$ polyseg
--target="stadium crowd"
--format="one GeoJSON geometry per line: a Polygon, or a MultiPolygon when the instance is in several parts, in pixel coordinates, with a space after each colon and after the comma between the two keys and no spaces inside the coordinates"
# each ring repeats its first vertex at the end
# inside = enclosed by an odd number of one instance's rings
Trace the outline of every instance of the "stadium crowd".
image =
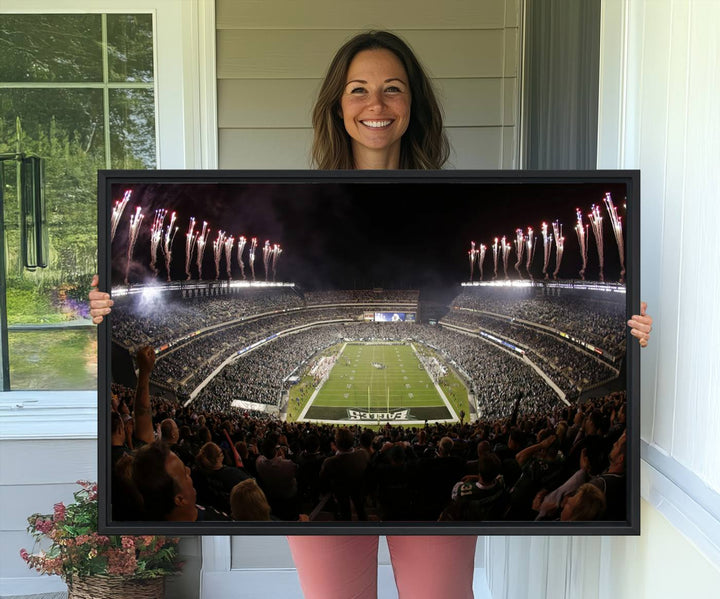
{"type": "Polygon", "coordinates": [[[112,517],[116,520],[374,520],[386,521],[579,520],[625,520],[626,403],[624,392],[611,393],[570,406],[559,405],[544,411],[523,411],[524,396],[510,399],[511,412],[505,416],[452,424],[427,423],[422,427],[384,426],[378,430],[311,423],[292,423],[235,409],[214,410],[192,403],[185,407],[174,401],[149,395],[149,379],[155,360],[151,347],[138,351],[139,378],[136,391],[115,384],[112,395],[112,517]]]}
{"type": "Polygon", "coordinates": [[[386,304],[386,303],[403,304],[417,304],[419,300],[419,291],[415,290],[401,290],[372,289],[368,290],[333,290],[309,291],[304,293],[305,302],[309,305],[313,305],[345,303],[386,304]]]}
{"type": "MultiPolygon", "coordinates": [[[[362,317],[361,307],[328,307],[329,302],[367,302],[374,298],[418,301],[417,291],[363,291],[309,292],[302,299],[294,290],[276,289],[245,290],[248,294],[167,301],[146,314],[141,303],[116,305],[113,315],[113,341],[132,352],[143,342],[158,346],[169,338],[174,345],[160,354],[153,375],[154,382],[187,397],[225,361],[239,351],[276,334],[312,324],[314,332],[307,339],[308,347],[318,349],[327,346],[317,324],[329,321],[359,321],[362,317]]],[[[453,303],[454,308],[439,322],[477,331],[481,328],[522,345],[532,359],[571,400],[586,389],[617,377],[617,371],[578,347],[558,337],[487,314],[488,312],[523,318],[539,324],[574,331],[580,321],[589,326],[623,329],[619,315],[609,313],[617,308],[616,303],[598,300],[579,302],[570,312],[567,296],[528,297],[528,290],[504,290],[508,310],[496,296],[501,291],[491,288],[474,288],[462,292],[453,303]]],[[[410,336],[407,328],[394,329],[384,324],[363,323],[344,327],[328,335],[361,340],[383,338],[398,340],[411,336],[442,351],[471,381],[491,379],[505,388],[515,379],[532,379],[529,395],[546,406],[554,404],[554,394],[539,378],[527,373],[528,369],[493,351],[499,358],[483,358],[490,345],[455,333],[439,332],[442,327],[430,328],[415,324],[410,336]],[[494,377],[488,377],[489,362],[503,364],[494,377]]],[[[202,397],[219,401],[240,399],[277,405],[283,379],[307,359],[308,352],[293,351],[293,358],[283,358],[278,366],[276,356],[288,356],[279,345],[274,352],[269,346],[259,356],[227,367],[202,397]],[[252,367],[272,375],[270,381],[254,374],[252,367]],[[230,383],[237,375],[249,383],[239,386],[230,383]]],[[[478,397],[492,400],[479,388],[478,397]]],[[[596,293],[602,300],[609,294],[596,293]]],[[[493,407],[491,415],[501,416],[493,407]]]]}
{"type": "Polygon", "coordinates": [[[475,330],[480,329],[512,342],[530,352],[533,360],[542,365],[556,384],[569,396],[574,397],[585,388],[590,387],[617,377],[618,371],[576,345],[557,337],[529,328],[521,324],[500,319],[480,313],[456,311],[447,315],[441,322],[457,325],[475,330]]]}
{"type": "Polygon", "coordinates": [[[451,310],[461,308],[477,311],[487,312],[525,320],[565,332],[601,348],[615,355],[624,355],[626,335],[624,327],[625,319],[625,294],[597,291],[560,289],[558,295],[547,294],[537,288],[524,288],[514,289],[487,287],[467,287],[452,301],[451,310]]]}
{"type": "Polygon", "coordinates": [[[256,315],[303,307],[303,301],[292,289],[286,288],[242,289],[242,293],[205,297],[201,296],[185,299],[173,298],[169,292],[166,296],[153,296],[151,300],[144,299],[142,294],[128,296],[117,300],[112,313],[112,339],[132,352],[145,345],[156,347],[172,343],[194,332],[204,330],[209,326],[247,318],[256,315]]]}

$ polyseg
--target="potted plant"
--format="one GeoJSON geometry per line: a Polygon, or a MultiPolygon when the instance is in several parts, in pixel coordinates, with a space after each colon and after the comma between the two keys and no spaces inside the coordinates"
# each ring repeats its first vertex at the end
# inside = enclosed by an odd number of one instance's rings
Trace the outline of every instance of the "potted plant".
{"type": "Polygon", "coordinates": [[[62,503],[55,504],[53,515],[33,514],[28,517],[28,532],[36,539],[32,554],[22,548],[20,554],[30,567],[42,574],[60,575],[67,584],[69,599],[95,599],[99,597],[111,597],[121,599],[159,599],[163,597],[165,576],[181,571],[182,565],[178,558],[178,539],[159,536],[104,536],[97,533],[98,506],[97,501],[97,484],[85,481],[77,481],[81,488],[73,494],[76,501],[66,506],[62,503]]]}

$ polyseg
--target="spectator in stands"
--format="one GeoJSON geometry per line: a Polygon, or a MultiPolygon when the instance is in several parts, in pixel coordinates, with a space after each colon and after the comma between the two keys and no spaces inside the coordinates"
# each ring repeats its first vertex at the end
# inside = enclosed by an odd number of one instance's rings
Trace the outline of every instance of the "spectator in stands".
{"type": "Polygon", "coordinates": [[[584,483],[577,491],[566,498],[560,517],[561,521],[586,521],[597,520],[601,518],[605,510],[606,504],[603,492],[597,487],[589,483],[584,483]]]}
{"type": "Polygon", "coordinates": [[[297,473],[298,491],[300,499],[304,506],[311,510],[318,504],[320,497],[320,473],[323,462],[326,457],[320,450],[320,440],[317,433],[311,432],[304,437],[302,442],[303,448],[297,458],[298,469],[297,473]]]}
{"type": "Polygon", "coordinates": [[[132,479],[142,498],[145,519],[157,521],[181,521],[228,520],[227,516],[211,508],[204,508],[196,504],[196,493],[190,473],[190,469],[184,465],[178,456],[168,449],[167,445],[161,441],[156,441],[142,447],[137,451],[133,462],[132,479]]]}
{"type": "Polygon", "coordinates": [[[589,482],[597,487],[604,493],[606,504],[605,520],[622,521],[626,519],[626,430],[613,445],[609,455],[610,464],[607,470],[598,476],[592,478],[589,482]]]}
{"type": "Polygon", "coordinates": [[[580,486],[603,471],[605,454],[603,440],[598,437],[589,437],[581,451],[580,462],[580,469],[570,477],[567,481],[551,492],[546,489],[540,489],[533,502],[533,509],[538,512],[537,520],[551,519],[557,517],[565,498],[576,491],[580,486]]]}
{"type": "Polygon", "coordinates": [[[550,429],[543,429],[538,436],[538,442],[517,453],[516,460],[521,468],[521,476],[510,491],[510,509],[506,517],[513,520],[529,520],[534,518],[535,514],[532,510],[532,502],[539,490],[543,488],[554,488],[560,483],[558,479],[562,471],[563,461],[558,457],[556,437],[550,429]]]}
{"type": "Polygon", "coordinates": [[[525,436],[523,432],[517,427],[513,427],[508,436],[506,445],[501,443],[494,447],[493,452],[500,458],[502,465],[502,473],[505,484],[508,488],[512,488],[521,474],[521,468],[516,459],[517,453],[524,448],[525,436]]]}
{"type": "MultiPolygon", "coordinates": [[[[404,442],[399,441],[395,443],[386,442],[380,453],[382,461],[378,462],[376,469],[377,490],[381,519],[385,521],[415,520],[413,498],[411,492],[411,482],[415,477],[412,467],[408,462],[404,442]]],[[[426,481],[425,490],[432,485],[432,481],[426,481]]]]}
{"type": "Polygon", "coordinates": [[[478,480],[459,482],[453,488],[451,494],[451,502],[438,518],[442,521],[467,521],[502,520],[508,505],[508,495],[501,474],[501,463],[499,458],[491,452],[481,453],[477,462],[478,468],[478,480]]]}
{"type": "Polygon", "coordinates": [[[200,448],[190,426],[186,425],[182,425],[179,429],[179,440],[175,448],[176,453],[178,454],[186,465],[191,465],[194,461],[194,456],[196,455],[200,448]]]}
{"type": "Polygon", "coordinates": [[[225,513],[230,513],[230,494],[235,485],[250,478],[249,474],[240,468],[224,465],[224,453],[217,444],[210,442],[202,446],[196,457],[194,466],[192,470],[192,479],[198,495],[198,500],[202,505],[211,506],[225,513]]]}
{"type": "MultiPolygon", "coordinates": [[[[462,477],[464,473],[465,461],[452,454],[455,443],[450,437],[444,436],[439,440],[437,457],[427,457],[420,459],[417,466],[416,483],[418,490],[418,503],[416,517],[422,520],[436,520],[442,511],[451,500],[451,492],[454,486],[462,477]]],[[[477,464],[473,472],[477,473],[477,464]]]]}
{"type": "Polygon", "coordinates": [[[240,521],[267,521],[271,520],[271,508],[265,495],[254,479],[247,479],[234,486],[231,492],[230,497],[231,515],[233,520],[240,521]]]}
{"type": "Polygon", "coordinates": [[[130,449],[126,443],[126,439],[125,426],[122,415],[112,410],[111,415],[111,462],[113,469],[120,458],[125,455],[131,455],[130,449]]]}
{"type": "Polygon", "coordinates": [[[352,521],[352,507],[354,507],[359,521],[368,520],[365,508],[365,475],[370,459],[366,451],[354,448],[354,436],[351,430],[345,427],[336,429],[334,444],[335,454],[325,459],[321,467],[319,475],[320,489],[324,492],[332,492],[337,508],[337,520],[352,521]]]}
{"type": "Polygon", "coordinates": [[[256,467],[258,475],[258,482],[265,493],[272,508],[273,513],[283,520],[297,520],[299,512],[296,475],[298,467],[296,463],[286,458],[286,450],[278,445],[279,437],[278,432],[270,431],[263,440],[261,454],[256,461],[256,467]]]}

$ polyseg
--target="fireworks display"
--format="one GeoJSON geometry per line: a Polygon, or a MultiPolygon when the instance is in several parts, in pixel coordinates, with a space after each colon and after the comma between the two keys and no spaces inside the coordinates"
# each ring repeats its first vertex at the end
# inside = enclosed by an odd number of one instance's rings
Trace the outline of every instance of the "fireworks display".
{"type": "Polygon", "coordinates": [[[189,223],[188,231],[186,235],[186,252],[185,271],[187,276],[187,280],[191,279],[190,265],[193,251],[197,241],[198,233],[194,231],[196,222],[194,217],[191,217],[189,223]]]}
{"type": "MultiPolygon", "coordinates": [[[[130,285],[131,272],[135,278],[159,277],[161,269],[158,264],[159,252],[163,252],[168,283],[177,275],[181,265],[177,263],[173,274],[172,247],[177,230],[178,213],[164,208],[155,209],[152,224],[146,229],[142,228],[143,210],[150,212],[152,208],[137,206],[129,217],[129,226],[125,265],[125,283],[130,285]],[[149,249],[150,258],[134,259],[137,244],[149,249]]],[[[539,274],[533,272],[533,263],[539,235],[535,226],[513,227],[514,236],[495,237],[489,245],[471,240],[467,251],[470,283],[484,280],[484,259],[492,245],[492,280],[498,279],[498,261],[502,259],[505,280],[510,280],[509,261],[513,247],[516,251],[513,279],[534,278],[539,274]]],[[[588,267],[593,268],[592,279],[605,282],[605,266],[602,202],[591,204],[591,209],[575,208],[575,225],[581,266],[576,276],[582,280],[589,276],[588,267]],[[596,272],[594,260],[588,260],[590,238],[589,231],[591,226],[599,260],[596,272]],[[583,213],[589,218],[584,222],[583,213]]],[[[237,262],[242,279],[247,280],[245,267],[249,265],[251,281],[256,282],[258,274],[254,268],[259,237],[232,236],[219,229],[212,246],[216,281],[221,279],[221,262],[224,253],[225,261],[223,279],[232,280],[234,264],[232,258],[237,238],[237,262]],[[248,253],[244,255],[249,244],[248,253]]],[[[538,222],[542,236],[543,255],[542,262],[542,278],[557,280],[560,274],[565,241],[560,220],[538,222]],[[553,240],[556,245],[554,271],[550,264],[553,240]]],[[[190,217],[186,233],[185,254],[185,275],[189,281],[193,275],[191,267],[193,259],[197,266],[197,279],[203,281],[204,256],[211,231],[208,221],[203,221],[202,230],[198,232],[196,217],[190,217]]],[[[620,270],[620,284],[625,282],[623,224],[610,192],[603,191],[603,199],[617,244],[620,270]]],[[[279,258],[283,250],[278,243],[273,243],[269,238],[264,243],[262,249],[265,282],[276,281],[279,258]]],[[[120,219],[135,191],[126,189],[121,200],[116,201],[110,217],[112,239],[118,229],[120,219]]],[[[615,269],[618,262],[613,259],[609,268],[615,269]]]]}
{"type": "Polygon", "coordinates": [[[473,241],[471,241],[471,247],[468,253],[469,260],[470,264],[470,282],[474,281],[473,280],[474,272],[474,267],[477,256],[476,243],[473,241]]]}
{"type": "Polygon", "coordinates": [[[220,229],[217,234],[217,238],[213,243],[213,252],[216,275],[215,280],[219,280],[220,272],[220,261],[223,253],[226,237],[226,233],[220,229]]]}
{"type": "Polygon", "coordinates": [[[263,257],[263,261],[265,276],[265,280],[268,281],[269,279],[269,266],[272,250],[271,244],[270,244],[269,240],[266,240],[262,251],[263,257]]]}
{"type": "Polygon", "coordinates": [[[249,250],[248,260],[251,271],[251,276],[253,281],[255,281],[255,271],[254,269],[255,253],[257,246],[257,238],[253,237],[251,240],[251,244],[249,250]]]}
{"type": "Polygon", "coordinates": [[[247,240],[244,236],[239,236],[238,241],[237,257],[241,272],[242,279],[244,280],[246,279],[245,270],[244,264],[242,256],[247,240]]]}
{"type": "MultiPolygon", "coordinates": [[[[494,274],[492,278],[496,281],[499,255],[502,259],[505,276],[508,280],[508,258],[513,245],[517,254],[517,260],[514,264],[518,279],[524,278],[521,269],[524,260],[525,269],[530,279],[534,279],[532,268],[538,238],[533,227],[528,226],[525,235],[522,228],[515,228],[515,237],[511,245],[504,235],[500,240],[495,236],[492,246],[494,274]]],[[[598,281],[605,282],[605,264],[603,230],[603,217],[601,213],[601,204],[592,204],[588,216],[590,224],[583,223],[583,214],[580,208],[575,209],[576,222],[575,226],[582,263],[578,278],[584,280],[587,273],[588,262],[589,229],[592,225],[593,235],[597,247],[599,267],[598,281]]],[[[561,266],[565,241],[560,220],[553,220],[551,230],[548,222],[541,222],[543,254],[542,274],[545,280],[552,278],[557,281],[561,266]],[[555,267],[553,272],[550,268],[553,240],[555,241],[555,267]]],[[[603,199],[612,224],[618,248],[620,263],[620,283],[624,283],[625,268],[624,263],[624,246],[622,220],[618,215],[610,193],[605,193],[603,199]]],[[[470,282],[473,281],[476,263],[480,274],[480,281],[483,277],[482,265],[487,247],[472,240],[468,254],[470,266],[470,282]]]]}
{"type": "Polygon", "coordinates": [[[132,194],[131,189],[124,192],[123,199],[116,202],[113,208],[111,218],[111,244],[114,239],[119,222],[132,194]]]}
{"type": "Polygon", "coordinates": [[[164,223],[166,215],[166,210],[160,209],[155,211],[155,215],[153,223],[151,227],[150,267],[157,278],[159,272],[156,266],[157,254],[158,248],[163,235],[164,223]]]}
{"type": "Polygon", "coordinates": [[[527,231],[526,244],[526,269],[530,278],[532,279],[531,266],[532,261],[534,257],[535,248],[535,244],[534,233],[532,227],[528,227],[527,231]]]}
{"type": "Polygon", "coordinates": [[[624,261],[624,242],[622,228],[622,219],[618,216],[616,207],[615,207],[610,193],[606,193],[604,199],[605,204],[610,218],[618,249],[621,269],[620,274],[620,283],[624,283],[625,268],[624,261]]]}
{"type": "Polygon", "coordinates": [[[477,260],[479,269],[479,277],[481,281],[483,278],[483,264],[487,248],[484,244],[480,244],[478,252],[478,256],[477,260]]]}
{"type": "Polygon", "coordinates": [[[131,265],[133,253],[142,221],[144,217],[139,206],[138,206],[134,215],[130,215],[130,226],[127,256],[127,261],[125,277],[125,284],[129,284],[129,273],[131,265]]]}
{"type": "Polygon", "coordinates": [[[164,238],[163,237],[164,242],[162,247],[165,258],[166,269],[167,273],[167,281],[171,282],[171,272],[170,268],[172,257],[172,245],[175,235],[177,232],[178,228],[175,223],[177,216],[175,211],[171,215],[170,221],[165,231],[164,238]]]}
{"type": "Polygon", "coordinates": [[[196,244],[197,248],[197,258],[196,262],[198,267],[198,280],[201,281],[202,279],[202,264],[205,251],[210,230],[206,221],[204,220],[202,230],[198,235],[196,244]]]}
{"type": "Polygon", "coordinates": [[[499,241],[497,237],[495,237],[493,247],[493,261],[494,271],[493,280],[497,280],[498,258],[498,241],[499,241]]]}
{"type": "Polygon", "coordinates": [[[577,221],[575,226],[575,230],[577,235],[582,259],[582,266],[579,272],[579,276],[583,281],[585,278],[585,273],[587,265],[587,241],[588,225],[583,225],[582,214],[580,209],[576,209],[576,213],[577,221]]]}
{"type": "Polygon", "coordinates": [[[525,245],[525,238],[522,229],[518,228],[516,231],[516,238],[514,242],[517,255],[517,261],[514,266],[518,274],[518,277],[522,279],[523,278],[520,270],[520,266],[523,260],[524,251],[525,245]]]}
{"type": "Polygon", "coordinates": [[[564,249],[564,243],[565,239],[562,234],[562,224],[557,220],[553,222],[553,230],[555,239],[556,249],[556,267],[552,277],[557,281],[557,276],[560,268],[562,257],[564,249]]]}
{"type": "Polygon", "coordinates": [[[548,226],[546,222],[542,222],[543,253],[543,268],[542,273],[544,274],[544,278],[548,280],[549,276],[547,270],[548,266],[551,252],[553,236],[548,233],[548,226]]]}
{"type": "Polygon", "coordinates": [[[228,280],[232,280],[231,265],[231,261],[232,251],[234,244],[235,240],[233,236],[229,236],[225,241],[224,247],[225,253],[226,265],[226,269],[228,280]]]}
{"type": "Polygon", "coordinates": [[[272,251],[272,261],[273,283],[276,279],[276,273],[277,263],[279,255],[283,252],[279,244],[274,244],[272,251]]]}
{"type": "Polygon", "coordinates": [[[600,214],[600,209],[598,205],[593,204],[591,208],[591,212],[589,215],[588,214],[596,242],[596,244],[599,262],[599,280],[604,282],[604,251],[603,244],[602,217],[600,214]]]}
{"type": "Polygon", "coordinates": [[[509,279],[508,270],[508,265],[509,257],[512,247],[511,243],[507,243],[506,237],[504,235],[501,240],[501,244],[503,264],[504,269],[505,279],[509,279]]]}

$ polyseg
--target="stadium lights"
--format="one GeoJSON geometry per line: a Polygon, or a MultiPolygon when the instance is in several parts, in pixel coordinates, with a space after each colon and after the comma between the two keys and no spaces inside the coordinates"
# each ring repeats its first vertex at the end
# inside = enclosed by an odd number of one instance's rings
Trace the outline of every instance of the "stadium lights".
{"type": "Polygon", "coordinates": [[[579,282],[555,282],[520,280],[505,280],[501,281],[489,281],[461,282],[461,287],[513,287],[520,288],[537,287],[558,288],[582,290],[592,290],[625,294],[626,290],[624,285],[616,283],[605,283],[579,282]]]}
{"type": "Polygon", "coordinates": [[[112,287],[111,294],[115,297],[123,297],[128,295],[141,294],[146,297],[149,292],[153,294],[152,298],[163,292],[187,289],[222,288],[280,288],[285,287],[290,288],[295,287],[295,283],[291,282],[242,281],[210,281],[206,282],[200,281],[192,281],[190,282],[174,282],[161,285],[136,285],[126,286],[124,285],[112,287]]]}

